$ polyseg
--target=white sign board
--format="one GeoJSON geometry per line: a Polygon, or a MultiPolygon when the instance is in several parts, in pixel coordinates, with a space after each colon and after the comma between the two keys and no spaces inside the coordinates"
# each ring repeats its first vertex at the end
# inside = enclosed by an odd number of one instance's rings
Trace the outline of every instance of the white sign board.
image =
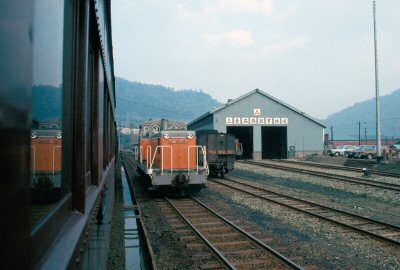
{"type": "MultiPolygon", "coordinates": [[[[286,117],[226,117],[225,120],[225,124],[228,125],[288,125],[288,118],[286,117]]],[[[254,109],[254,114],[258,113],[262,114],[260,109],[254,109]]]]}
{"type": "Polygon", "coordinates": [[[239,117],[234,117],[234,124],[236,125],[240,125],[241,123],[241,118],[239,117]]]}

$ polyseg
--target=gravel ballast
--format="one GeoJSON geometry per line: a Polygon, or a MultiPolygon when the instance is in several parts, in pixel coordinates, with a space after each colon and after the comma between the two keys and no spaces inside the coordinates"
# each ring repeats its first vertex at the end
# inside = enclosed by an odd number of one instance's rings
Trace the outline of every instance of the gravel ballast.
{"type": "MultiPolygon", "coordinates": [[[[196,195],[198,199],[230,220],[234,220],[237,225],[246,227],[246,231],[252,231],[259,232],[255,236],[302,266],[316,266],[321,269],[400,269],[400,252],[398,248],[389,245],[343,228],[326,221],[262,200],[211,182],[196,195]]],[[[263,168],[258,169],[254,166],[236,163],[234,173],[250,174],[250,170],[255,175],[259,174],[259,185],[265,184],[261,178],[270,175],[273,184],[292,192],[298,193],[298,198],[307,194],[314,200],[320,200],[326,203],[337,198],[337,205],[340,206],[341,202],[346,201],[351,205],[355,202],[362,204],[372,201],[374,205],[387,206],[395,210],[400,204],[398,194],[391,193],[374,194],[375,189],[369,190],[355,186],[331,181],[323,180],[312,177],[263,168]]],[[[191,251],[180,241],[165,213],[160,207],[159,199],[147,190],[143,177],[136,173],[136,168],[131,164],[127,169],[133,181],[141,207],[143,219],[156,257],[157,267],[161,269],[199,269],[201,262],[192,257],[191,251]]]]}
{"type": "Polygon", "coordinates": [[[216,184],[210,183],[210,191],[201,193],[203,200],[208,201],[213,205],[219,205],[228,204],[232,209],[229,213],[252,223],[262,231],[274,235],[274,239],[272,242],[279,246],[285,245],[288,249],[287,254],[290,256],[299,256],[305,259],[304,263],[316,265],[328,269],[397,269],[400,267],[399,252],[398,248],[394,247],[342,228],[310,216],[293,211],[281,206],[258,199],[216,184]]]}

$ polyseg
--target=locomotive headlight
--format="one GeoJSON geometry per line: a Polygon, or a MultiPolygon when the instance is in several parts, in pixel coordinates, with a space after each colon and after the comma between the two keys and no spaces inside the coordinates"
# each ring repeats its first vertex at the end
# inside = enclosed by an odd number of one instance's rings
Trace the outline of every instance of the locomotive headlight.
{"type": "Polygon", "coordinates": [[[62,137],[62,132],[57,132],[56,138],[61,139],[62,137]]]}
{"type": "Polygon", "coordinates": [[[164,139],[169,139],[170,137],[168,133],[166,133],[163,135],[164,139]]]}
{"type": "Polygon", "coordinates": [[[187,138],[190,139],[192,139],[194,137],[192,133],[191,132],[187,134],[187,138]]]}
{"type": "Polygon", "coordinates": [[[37,138],[37,132],[33,131],[32,130],[31,135],[32,140],[33,138],[37,138]]]}

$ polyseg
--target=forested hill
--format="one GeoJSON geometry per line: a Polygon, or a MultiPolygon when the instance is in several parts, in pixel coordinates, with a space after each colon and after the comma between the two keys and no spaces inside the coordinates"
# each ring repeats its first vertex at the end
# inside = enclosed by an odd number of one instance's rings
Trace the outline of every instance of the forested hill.
{"type": "Polygon", "coordinates": [[[136,126],[140,125],[144,121],[150,118],[154,119],[158,119],[162,118],[178,120],[189,122],[213,108],[217,107],[221,104],[209,95],[199,90],[186,89],[184,90],[177,90],[159,85],[146,84],[137,82],[133,82],[116,77],[117,117],[117,122],[123,122],[128,121],[136,126]]]}
{"type": "MultiPolygon", "coordinates": [[[[357,123],[361,121],[361,134],[364,135],[365,129],[366,127],[368,135],[375,135],[375,98],[357,103],[351,106],[331,115],[324,121],[328,129],[333,125],[334,132],[334,136],[339,136],[358,135],[358,127],[357,123]]],[[[381,96],[381,125],[382,135],[390,138],[393,136],[400,137],[400,89],[399,89],[388,95],[381,96]]]]}

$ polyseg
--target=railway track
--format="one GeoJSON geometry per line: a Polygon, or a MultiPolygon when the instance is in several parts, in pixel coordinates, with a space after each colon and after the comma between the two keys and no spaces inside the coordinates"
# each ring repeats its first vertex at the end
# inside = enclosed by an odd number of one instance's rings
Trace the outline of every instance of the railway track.
{"type": "Polygon", "coordinates": [[[170,199],[166,198],[158,201],[161,209],[165,214],[168,221],[188,249],[194,250],[194,256],[204,260],[204,262],[201,267],[203,269],[304,269],[288,258],[266,244],[261,240],[255,237],[256,232],[247,232],[216,212],[211,209],[200,201],[193,197],[182,199],[170,199]]]}
{"type": "Polygon", "coordinates": [[[302,168],[294,167],[289,167],[291,166],[260,162],[247,160],[245,161],[239,161],[239,162],[263,167],[294,172],[299,173],[321,177],[323,177],[349,183],[363,185],[376,188],[389,190],[397,192],[400,192],[400,185],[398,184],[391,183],[373,180],[369,180],[364,178],[341,175],[331,173],[323,172],[302,168]]]}
{"type": "MultiPolygon", "coordinates": [[[[327,164],[312,162],[303,161],[285,160],[272,160],[272,161],[280,163],[284,163],[300,165],[304,165],[308,166],[315,167],[330,169],[347,171],[351,171],[358,172],[362,173],[363,172],[362,168],[347,166],[337,165],[331,164],[327,164]]],[[[371,173],[375,175],[384,176],[389,177],[400,178],[400,174],[398,173],[387,172],[375,170],[370,170],[371,173]]]]}
{"type": "Polygon", "coordinates": [[[288,208],[325,220],[340,226],[365,235],[392,245],[400,246],[400,227],[398,226],[361,216],[348,212],[295,197],[276,192],[265,188],[258,187],[237,178],[229,177],[225,177],[225,179],[209,179],[209,181],[228,187],[258,198],[287,207],[288,208]]]}

